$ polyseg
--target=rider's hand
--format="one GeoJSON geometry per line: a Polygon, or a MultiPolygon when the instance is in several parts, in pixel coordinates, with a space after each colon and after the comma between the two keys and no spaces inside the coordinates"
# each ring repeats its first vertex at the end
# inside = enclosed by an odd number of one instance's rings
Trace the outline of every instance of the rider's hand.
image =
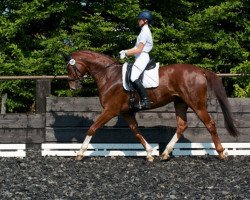
{"type": "Polygon", "coordinates": [[[124,59],[126,57],[127,51],[128,50],[123,50],[119,52],[120,55],[120,59],[124,59]]]}

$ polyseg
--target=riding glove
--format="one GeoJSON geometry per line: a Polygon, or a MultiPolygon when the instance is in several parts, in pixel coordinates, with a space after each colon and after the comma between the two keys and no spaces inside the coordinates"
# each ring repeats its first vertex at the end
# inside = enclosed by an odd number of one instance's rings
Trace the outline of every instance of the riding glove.
{"type": "Polygon", "coordinates": [[[126,57],[127,51],[128,50],[123,50],[119,52],[120,55],[120,59],[124,59],[126,57]]]}

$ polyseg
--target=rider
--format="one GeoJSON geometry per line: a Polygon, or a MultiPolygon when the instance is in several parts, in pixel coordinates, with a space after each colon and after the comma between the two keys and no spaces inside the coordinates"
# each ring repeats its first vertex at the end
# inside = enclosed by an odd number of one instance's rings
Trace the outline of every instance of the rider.
{"type": "Polygon", "coordinates": [[[151,107],[149,98],[148,97],[147,93],[139,77],[146,67],[150,59],[149,54],[153,47],[153,44],[152,35],[148,25],[152,23],[153,19],[152,14],[148,11],[143,11],[138,14],[138,24],[141,29],[141,31],[137,38],[137,40],[134,48],[129,49],[120,51],[120,58],[123,59],[127,56],[131,56],[134,55],[135,57],[135,61],[133,65],[130,79],[134,88],[139,94],[142,108],[147,108],[147,109],[151,107]]]}

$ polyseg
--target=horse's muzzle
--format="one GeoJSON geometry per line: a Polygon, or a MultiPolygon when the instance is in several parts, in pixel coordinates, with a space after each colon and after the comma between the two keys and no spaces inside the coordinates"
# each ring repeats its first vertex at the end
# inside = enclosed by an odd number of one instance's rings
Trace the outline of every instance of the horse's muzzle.
{"type": "Polygon", "coordinates": [[[80,81],[78,80],[74,80],[76,81],[71,81],[67,82],[69,83],[69,86],[70,90],[74,91],[79,90],[82,88],[82,85],[80,81]]]}

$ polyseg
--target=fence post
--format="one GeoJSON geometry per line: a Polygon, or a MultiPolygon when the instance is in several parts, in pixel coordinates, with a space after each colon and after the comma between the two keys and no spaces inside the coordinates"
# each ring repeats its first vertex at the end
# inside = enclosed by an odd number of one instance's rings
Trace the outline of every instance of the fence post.
{"type": "Polygon", "coordinates": [[[51,93],[51,80],[49,79],[40,79],[36,80],[36,113],[45,113],[46,111],[46,97],[48,97],[51,93]]]}
{"type": "Polygon", "coordinates": [[[2,97],[1,111],[1,114],[6,114],[6,105],[7,97],[7,93],[5,93],[2,97]]]}

